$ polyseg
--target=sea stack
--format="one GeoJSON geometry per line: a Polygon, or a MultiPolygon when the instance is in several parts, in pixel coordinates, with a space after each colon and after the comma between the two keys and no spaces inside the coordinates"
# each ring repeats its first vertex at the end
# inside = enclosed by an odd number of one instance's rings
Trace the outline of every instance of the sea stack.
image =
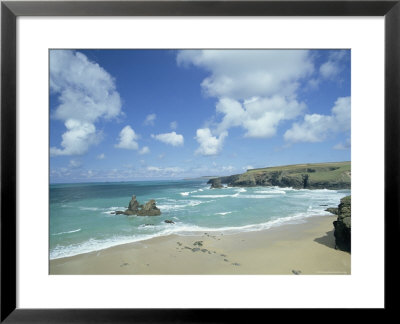
{"type": "Polygon", "coordinates": [[[161,213],[160,209],[156,207],[156,203],[155,200],[150,200],[139,210],[137,211],[137,215],[140,216],[156,216],[161,215],[161,213]]]}
{"type": "Polygon", "coordinates": [[[124,211],[116,211],[115,214],[120,215],[118,214],[123,214],[129,216],[135,215],[142,216],[156,216],[161,215],[161,212],[159,208],[157,208],[156,203],[153,199],[149,201],[144,205],[139,204],[137,200],[135,195],[133,195],[127,209],[124,211]]]}

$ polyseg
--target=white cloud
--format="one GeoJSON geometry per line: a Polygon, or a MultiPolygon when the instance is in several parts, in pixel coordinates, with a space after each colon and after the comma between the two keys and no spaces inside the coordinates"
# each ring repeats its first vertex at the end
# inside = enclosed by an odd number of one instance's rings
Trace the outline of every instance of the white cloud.
{"type": "Polygon", "coordinates": [[[276,133],[278,125],[281,121],[293,119],[301,113],[306,107],[304,103],[300,103],[295,100],[288,100],[280,96],[276,96],[268,98],[254,98],[247,100],[242,104],[235,100],[227,98],[222,98],[217,104],[216,109],[218,113],[222,113],[224,117],[217,127],[217,132],[221,133],[227,130],[231,127],[238,126],[242,127],[246,132],[244,137],[268,138],[274,136],[276,133]]]}
{"type": "Polygon", "coordinates": [[[62,149],[55,147],[50,148],[50,156],[69,155],[81,155],[87,152],[88,148],[92,145],[97,144],[101,139],[101,134],[97,133],[96,129],[94,124],[73,119],[69,119],[65,121],[65,126],[67,130],[62,136],[62,141],[61,143],[62,149]]]}
{"type": "Polygon", "coordinates": [[[342,66],[341,64],[346,55],[346,51],[342,50],[341,51],[337,51],[331,52],[327,61],[321,65],[319,71],[322,77],[326,79],[332,79],[336,77],[342,70],[342,66]]]}
{"type": "Polygon", "coordinates": [[[154,126],[154,122],[156,118],[156,114],[152,113],[154,114],[151,114],[147,115],[145,121],[144,120],[144,125],[149,125],[154,126]]]}
{"type": "Polygon", "coordinates": [[[286,141],[295,142],[320,142],[325,140],[329,135],[340,132],[346,132],[350,130],[351,126],[351,97],[342,97],[337,99],[330,115],[310,114],[306,114],[303,121],[300,123],[294,123],[291,128],[285,132],[284,137],[286,141]]]}
{"type": "Polygon", "coordinates": [[[224,140],[228,134],[228,132],[224,131],[218,136],[213,136],[209,128],[204,128],[202,129],[198,129],[196,133],[196,139],[200,146],[196,151],[196,154],[207,155],[217,155],[221,151],[224,140]]]}
{"type": "Polygon", "coordinates": [[[101,154],[99,154],[96,158],[100,160],[105,159],[105,154],[103,153],[101,154]]]}
{"type": "Polygon", "coordinates": [[[69,165],[70,168],[80,168],[82,166],[82,162],[77,160],[70,160],[69,165]]]}
{"type": "Polygon", "coordinates": [[[185,66],[193,65],[210,71],[211,75],[202,81],[201,85],[205,93],[210,96],[219,97],[228,97],[234,99],[244,99],[256,96],[290,95],[294,94],[299,85],[298,80],[309,75],[313,72],[314,68],[311,58],[307,50],[196,50],[185,50],[179,52],[177,56],[177,61],[178,65],[185,66]]]}
{"type": "Polygon", "coordinates": [[[138,136],[132,128],[129,125],[124,127],[121,131],[119,135],[119,143],[114,146],[117,148],[126,149],[137,150],[139,147],[137,142],[136,142],[139,137],[138,136]]]}
{"type": "Polygon", "coordinates": [[[99,142],[99,134],[96,130],[95,123],[100,119],[109,120],[118,116],[121,112],[121,102],[119,94],[116,90],[115,83],[111,75],[96,63],[91,61],[82,53],[69,50],[50,50],[50,91],[58,96],[59,104],[52,113],[53,118],[63,121],[67,130],[62,136],[61,149],[53,146],[50,150],[51,156],[62,155],[80,155],[86,153],[90,146],[99,142]]]}
{"type": "Polygon", "coordinates": [[[184,138],[182,135],[178,134],[174,131],[174,132],[160,134],[156,135],[152,134],[151,137],[164,143],[174,146],[182,146],[184,143],[184,138]]]}
{"type": "Polygon", "coordinates": [[[143,155],[146,154],[150,153],[150,151],[149,147],[145,146],[139,151],[139,154],[143,155]]]}
{"type": "Polygon", "coordinates": [[[222,116],[221,120],[215,124],[213,129],[209,129],[209,133],[200,130],[198,140],[201,145],[197,152],[206,155],[215,155],[222,149],[222,143],[230,127],[243,127],[245,137],[268,138],[276,135],[280,121],[293,119],[300,115],[307,106],[296,99],[301,80],[311,76],[314,70],[313,60],[309,51],[305,50],[185,50],[179,52],[177,56],[177,65],[186,66],[193,65],[209,71],[210,75],[202,81],[201,86],[204,93],[209,96],[217,97],[216,113],[222,116]],[[211,131],[215,134],[222,137],[218,138],[211,135],[211,131]]]}
{"type": "Polygon", "coordinates": [[[178,125],[177,121],[174,121],[170,123],[170,127],[172,130],[176,130],[178,126],[178,125]]]}

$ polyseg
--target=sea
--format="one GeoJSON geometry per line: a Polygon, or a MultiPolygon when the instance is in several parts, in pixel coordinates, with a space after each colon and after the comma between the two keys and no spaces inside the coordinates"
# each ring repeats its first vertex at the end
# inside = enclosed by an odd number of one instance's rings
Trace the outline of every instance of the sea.
{"type": "Polygon", "coordinates": [[[350,190],[335,190],[319,189],[315,190],[272,187],[227,187],[212,190],[205,180],[166,180],[159,181],[110,182],[100,183],[49,184],[49,259],[56,259],[104,249],[113,246],[172,234],[183,235],[192,235],[217,232],[227,235],[243,232],[264,230],[285,224],[302,223],[309,217],[331,214],[324,210],[329,207],[337,207],[341,198],[350,194],[350,190]],[[125,210],[134,194],[141,205],[153,198],[163,214],[159,216],[129,216],[112,214],[118,210],[125,210]],[[165,220],[170,220],[175,223],[166,223],[165,220]]]}

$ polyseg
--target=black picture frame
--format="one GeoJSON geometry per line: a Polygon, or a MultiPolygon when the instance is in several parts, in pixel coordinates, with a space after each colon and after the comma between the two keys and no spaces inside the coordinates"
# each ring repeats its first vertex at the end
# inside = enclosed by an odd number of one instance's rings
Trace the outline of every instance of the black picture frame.
{"type": "Polygon", "coordinates": [[[48,309],[21,309],[16,307],[17,294],[16,277],[16,206],[16,166],[17,162],[16,151],[17,136],[16,117],[16,44],[17,39],[16,20],[18,16],[384,16],[385,22],[385,161],[385,302],[384,310],[395,310],[397,305],[394,293],[399,281],[394,264],[398,254],[396,240],[399,234],[400,197],[399,186],[400,144],[399,140],[400,118],[400,0],[390,1],[316,1],[122,1],[81,1],[2,1],[1,6],[1,296],[1,322],[10,323],[87,323],[91,322],[114,323],[172,322],[176,323],[223,322],[236,322],[239,318],[239,314],[255,320],[265,310],[221,309],[48,309]]]}

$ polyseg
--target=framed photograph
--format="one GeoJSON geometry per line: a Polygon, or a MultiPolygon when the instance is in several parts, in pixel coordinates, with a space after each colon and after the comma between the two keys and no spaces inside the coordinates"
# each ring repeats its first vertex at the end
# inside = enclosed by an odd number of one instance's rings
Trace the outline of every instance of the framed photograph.
{"type": "Polygon", "coordinates": [[[400,4],[396,1],[254,1],[128,1],[124,2],[4,1],[1,7],[2,40],[1,159],[1,321],[11,322],[104,322],[233,321],[238,309],[261,312],[271,309],[359,308],[392,309],[393,301],[389,296],[396,280],[391,249],[398,234],[399,96],[399,27],[400,4]]]}

